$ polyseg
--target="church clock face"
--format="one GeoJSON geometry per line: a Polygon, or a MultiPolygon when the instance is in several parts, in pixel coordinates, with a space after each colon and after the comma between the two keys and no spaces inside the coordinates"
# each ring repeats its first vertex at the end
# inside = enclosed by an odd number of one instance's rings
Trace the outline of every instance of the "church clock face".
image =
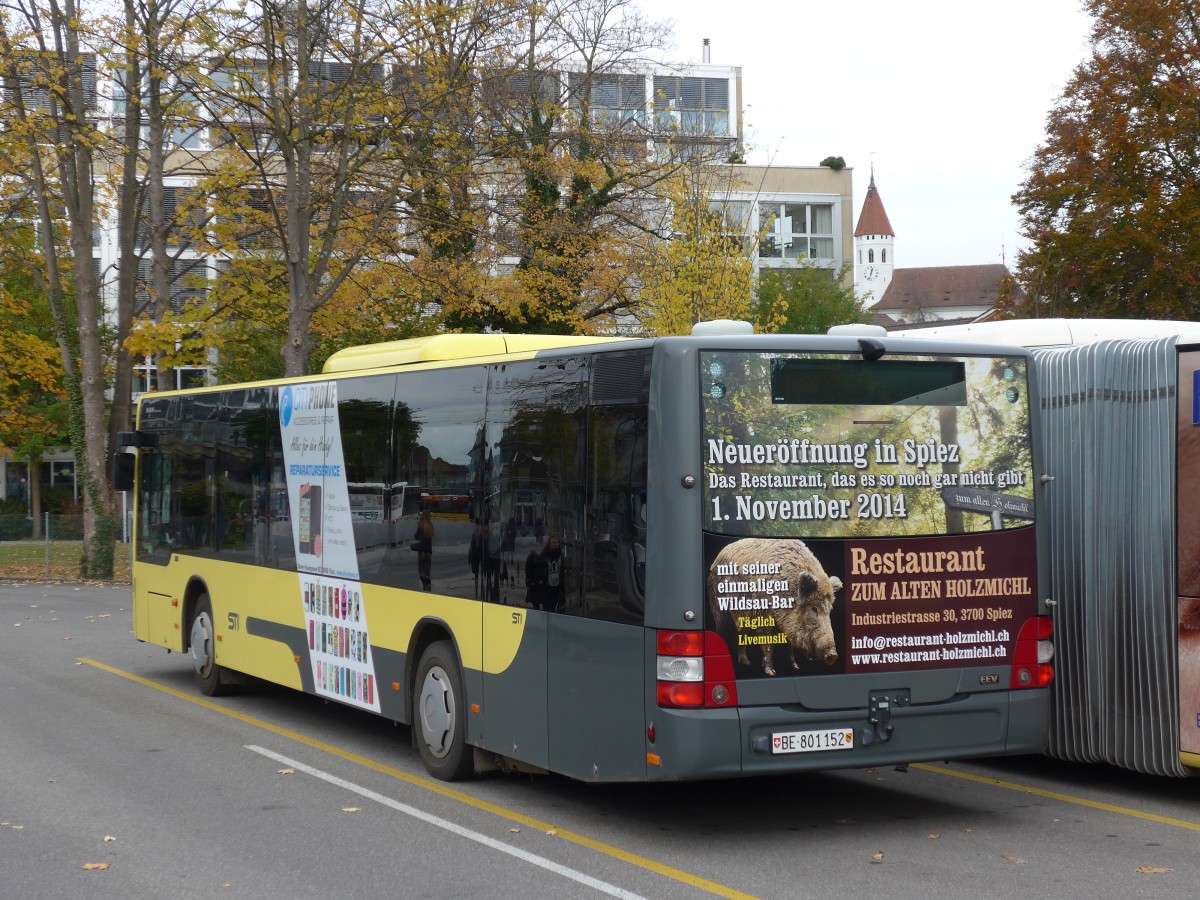
{"type": "Polygon", "coordinates": [[[865,280],[873,280],[879,275],[879,271],[874,265],[868,265],[863,271],[863,276],[865,280]]]}

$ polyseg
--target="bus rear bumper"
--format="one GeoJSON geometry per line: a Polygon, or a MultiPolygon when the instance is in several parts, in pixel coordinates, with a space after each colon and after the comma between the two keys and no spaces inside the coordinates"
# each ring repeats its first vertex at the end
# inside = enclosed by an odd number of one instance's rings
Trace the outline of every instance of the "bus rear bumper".
{"type": "Polygon", "coordinates": [[[932,760],[1042,753],[1046,747],[1050,698],[1047,690],[987,692],[961,696],[944,703],[888,708],[885,722],[866,708],[839,710],[800,710],[796,707],[764,706],[718,711],[656,710],[656,744],[650,748],[659,764],[647,767],[650,780],[719,778],[900,764],[932,760]]]}

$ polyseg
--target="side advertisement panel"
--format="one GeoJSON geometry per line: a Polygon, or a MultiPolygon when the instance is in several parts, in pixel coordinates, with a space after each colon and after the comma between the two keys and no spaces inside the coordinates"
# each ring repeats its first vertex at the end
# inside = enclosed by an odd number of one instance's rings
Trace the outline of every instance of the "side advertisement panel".
{"type": "Polygon", "coordinates": [[[353,527],[352,507],[344,463],[337,400],[336,381],[285,387],[280,392],[279,411],[287,487],[292,515],[292,531],[299,576],[299,600],[303,607],[316,694],[379,712],[366,616],[362,601],[353,527]]]}

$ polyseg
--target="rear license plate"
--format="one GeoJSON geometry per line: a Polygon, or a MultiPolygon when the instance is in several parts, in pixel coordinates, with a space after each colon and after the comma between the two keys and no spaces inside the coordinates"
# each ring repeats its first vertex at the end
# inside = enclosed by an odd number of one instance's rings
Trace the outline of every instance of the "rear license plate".
{"type": "Polygon", "coordinates": [[[840,750],[851,750],[854,746],[854,731],[850,728],[772,733],[772,754],[782,754],[840,750]]]}

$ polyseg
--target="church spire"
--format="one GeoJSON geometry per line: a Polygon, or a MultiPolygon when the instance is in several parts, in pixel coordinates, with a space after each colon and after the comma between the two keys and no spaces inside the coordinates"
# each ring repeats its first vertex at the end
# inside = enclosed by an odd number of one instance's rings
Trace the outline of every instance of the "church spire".
{"type": "Polygon", "coordinates": [[[872,162],[870,181],[854,235],[855,253],[855,294],[873,304],[883,298],[891,283],[895,264],[895,234],[886,212],[874,178],[874,166],[872,162]]]}
{"type": "Polygon", "coordinates": [[[871,178],[855,232],[853,233],[856,238],[867,235],[877,235],[895,237],[894,231],[891,225],[875,183],[872,164],[871,178]]]}

